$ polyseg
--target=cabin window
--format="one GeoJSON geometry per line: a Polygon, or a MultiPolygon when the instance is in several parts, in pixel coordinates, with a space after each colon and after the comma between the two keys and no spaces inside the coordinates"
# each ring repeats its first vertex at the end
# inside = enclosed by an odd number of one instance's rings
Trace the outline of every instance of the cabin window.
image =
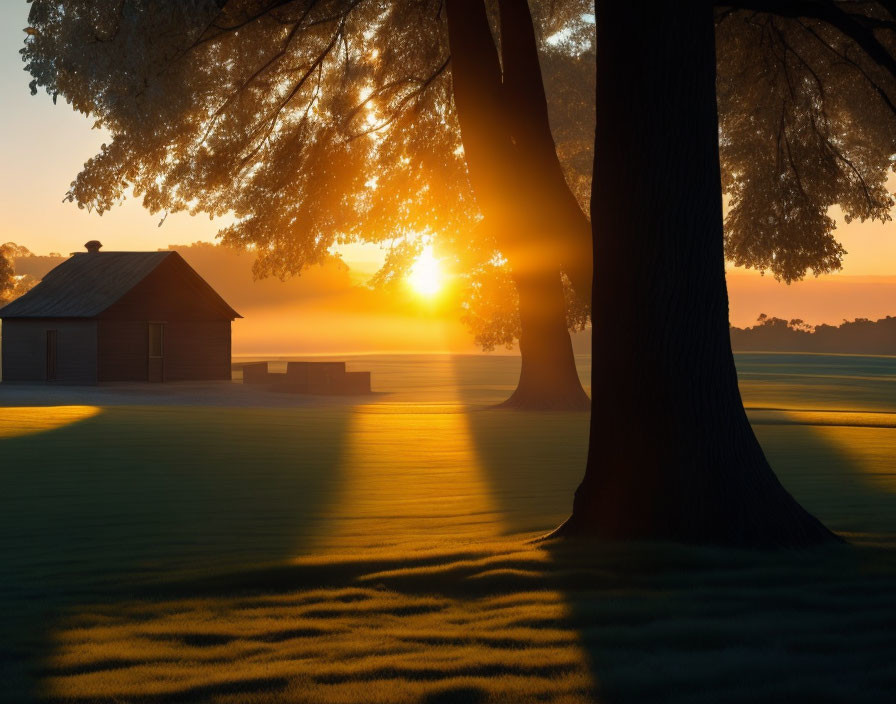
{"type": "Polygon", "coordinates": [[[46,379],[49,381],[56,380],[57,376],[57,330],[46,330],[46,379]]]}
{"type": "Polygon", "coordinates": [[[163,323],[148,323],[148,353],[149,357],[154,357],[159,358],[163,356],[163,323]]]}

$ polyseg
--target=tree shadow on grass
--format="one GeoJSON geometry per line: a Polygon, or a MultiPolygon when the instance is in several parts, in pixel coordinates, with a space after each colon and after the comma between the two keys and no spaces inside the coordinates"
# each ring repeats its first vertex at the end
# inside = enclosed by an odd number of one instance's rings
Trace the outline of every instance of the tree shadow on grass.
{"type": "MultiPolygon", "coordinates": [[[[826,435],[804,426],[758,430],[786,485],[824,519],[846,520],[833,514],[839,502],[877,512],[876,537],[860,544],[800,552],[766,553],[658,544],[532,544],[518,537],[420,552],[370,550],[350,557],[311,557],[289,564],[241,568],[219,574],[178,578],[133,590],[128,601],[81,610],[56,634],[61,659],[47,664],[44,676],[55,683],[59,701],[138,701],[379,702],[626,702],[890,702],[894,686],[896,558],[891,520],[894,496],[875,491],[847,456],[825,443],[826,435]],[[168,689],[151,690],[165,675],[168,689]]],[[[503,431],[483,412],[481,429],[494,444],[481,461],[511,527],[518,511],[536,510],[541,479],[510,471],[537,453],[544,439],[528,426],[503,431]],[[498,439],[503,433],[520,448],[512,452],[498,439]]],[[[842,525],[859,531],[869,518],[860,514],[842,525]]],[[[501,414],[506,418],[536,418],[529,414],[501,414]]]]}
{"type": "Polygon", "coordinates": [[[575,624],[588,658],[596,695],[602,702],[681,702],[890,701],[895,681],[891,663],[896,649],[891,626],[896,613],[891,596],[896,584],[896,554],[893,549],[840,547],[800,554],[761,554],[666,545],[612,546],[550,546],[554,570],[578,575],[562,587],[571,623],[575,624]]]}
{"type": "MultiPolygon", "coordinates": [[[[894,496],[874,489],[858,466],[815,429],[791,425],[780,429],[759,428],[759,435],[787,487],[821,517],[843,530],[877,534],[856,547],[769,554],[667,545],[532,545],[512,534],[504,543],[473,543],[423,552],[369,550],[351,557],[319,557],[262,567],[239,564],[215,574],[188,573],[115,591],[113,604],[94,603],[72,610],[54,635],[57,655],[41,672],[59,701],[219,701],[300,702],[341,701],[500,702],[601,701],[606,702],[889,701],[894,687],[896,556],[892,544],[894,496]]],[[[545,530],[564,517],[583,465],[582,414],[538,414],[483,411],[469,414],[471,434],[505,532],[545,530]]]]}
{"type": "Polygon", "coordinates": [[[874,486],[852,455],[830,442],[823,429],[800,425],[757,426],[757,434],[782,483],[823,522],[853,540],[853,544],[802,552],[781,551],[772,553],[654,545],[624,546],[550,545],[556,568],[591,570],[597,565],[622,579],[613,589],[595,590],[594,586],[608,581],[598,575],[580,588],[566,589],[566,598],[588,654],[598,694],[603,702],[769,702],[812,701],[889,702],[896,690],[896,672],[892,667],[896,644],[892,626],[896,620],[896,495],[874,486]]]}
{"type": "Polygon", "coordinates": [[[79,604],[121,600],[141,585],[168,578],[285,559],[295,554],[313,534],[320,514],[328,508],[339,487],[341,454],[351,411],[350,407],[278,409],[164,407],[110,407],[92,418],[46,432],[0,439],[3,485],[0,507],[0,558],[4,574],[0,591],[3,625],[0,643],[0,678],[11,701],[26,701],[33,693],[33,672],[51,648],[48,631],[61,614],[77,612],[79,604]]]}
{"type": "MultiPolygon", "coordinates": [[[[814,701],[889,702],[896,687],[896,638],[893,634],[896,612],[896,494],[877,486],[849,449],[833,443],[825,428],[788,424],[757,426],[757,433],[783,484],[828,526],[847,535],[853,545],[801,553],[761,553],[668,545],[544,544],[551,566],[507,566],[512,570],[535,570],[537,587],[560,590],[570,611],[565,623],[578,631],[587,656],[594,688],[591,695],[603,702],[691,702],[814,701]]],[[[471,432],[484,471],[510,530],[548,530],[566,517],[584,466],[587,426],[573,414],[513,414],[485,411],[469,413],[471,432]]]]}
{"type": "Polygon", "coordinates": [[[754,424],[754,430],[781,482],[803,505],[833,530],[845,534],[852,542],[871,540],[896,541],[896,493],[878,481],[860,459],[862,446],[872,440],[887,446],[876,461],[883,466],[876,468],[892,474],[896,471],[896,429],[855,426],[816,426],[793,423],[754,424]]]}
{"type": "MultiPolygon", "coordinates": [[[[152,632],[170,640],[192,639],[187,648],[179,645],[178,667],[198,669],[200,682],[160,694],[142,693],[140,701],[219,701],[214,697],[234,691],[263,702],[351,701],[534,702],[679,702],[826,701],[889,702],[895,685],[892,589],[896,588],[896,558],[891,548],[833,549],[794,554],[765,554],[663,545],[558,545],[544,549],[517,542],[425,558],[397,555],[246,571],[212,580],[173,583],[136,607],[152,610],[145,623],[122,607],[91,614],[100,631],[123,620],[134,643],[152,632]],[[237,646],[268,673],[266,680],[243,666],[237,646]],[[201,639],[186,626],[223,630],[201,639]],[[252,619],[212,618],[222,613],[252,613],[252,619]],[[207,664],[229,646],[228,664],[207,664]],[[289,624],[279,637],[269,622],[289,624]],[[195,653],[201,649],[208,653],[203,664],[195,653]]],[[[144,662],[126,652],[117,672],[103,659],[89,665],[114,683],[133,668],[137,686],[144,662]]],[[[68,695],[64,701],[115,701],[115,697],[68,695]]],[[[66,678],[81,673],[59,665],[47,676],[66,678]]],[[[87,624],[75,623],[73,644],[87,624]]]]}

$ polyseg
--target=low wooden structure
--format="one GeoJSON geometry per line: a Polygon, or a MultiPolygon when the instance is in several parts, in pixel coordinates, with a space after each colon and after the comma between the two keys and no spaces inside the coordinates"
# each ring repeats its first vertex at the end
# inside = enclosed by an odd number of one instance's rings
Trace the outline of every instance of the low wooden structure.
{"type": "Polygon", "coordinates": [[[2,381],[43,382],[83,384],[111,381],[229,380],[231,376],[231,321],[240,316],[175,252],[99,252],[100,243],[93,241],[86,245],[88,252],[77,253],[48,273],[36,287],[0,310],[2,322],[2,381]]]}
{"type": "Polygon", "coordinates": [[[246,363],[241,366],[243,374],[243,384],[266,384],[274,391],[303,394],[334,395],[358,395],[371,393],[371,376],[369,371],[346,371],[345,362],[288,362],[286,373],[274,373],[269,371],[267,362],[246,363]]]}

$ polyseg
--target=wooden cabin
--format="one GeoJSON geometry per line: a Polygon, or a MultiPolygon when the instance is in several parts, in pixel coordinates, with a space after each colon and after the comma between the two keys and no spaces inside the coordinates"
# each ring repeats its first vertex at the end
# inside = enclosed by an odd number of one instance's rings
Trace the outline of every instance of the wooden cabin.
{"type": "Polygon", "coordinates": [[[165,381],[231,379],[231,322],[240,316],[174,251],[142,252],[100,252],[101,243],[93,241],[86,244],[87,252],[77,253],[51,271],[32,290],[0,309],[2,324],[2,381],[80,384],[119,381],[160,382],[165,381]]]}

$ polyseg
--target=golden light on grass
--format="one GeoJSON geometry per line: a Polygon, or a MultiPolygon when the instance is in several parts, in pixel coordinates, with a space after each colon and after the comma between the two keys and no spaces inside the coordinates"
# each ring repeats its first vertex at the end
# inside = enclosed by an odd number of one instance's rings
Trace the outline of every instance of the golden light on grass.
{"type": "Polygon", "coordinates": [[[489,487],[478,461],[467,424],[466,409],[455,404],[390,404],[362,405],[356,409],[346,437],[347,446],[342,464],[344,479],[342,495],[324,519],[317,548],[344,554],[356,549],[389,548],[415,549],[430,548],[444,541],[495,539],[502,531],[500,517],[491,499],[489,487]]]}
{"type": "Polygon", "coordinates": [[[552,583],[551,556],[541,547],[507,534],[508,527],[471,433],[470,410],[455,393],[446,393],[441,403],[393,402],[357,406],[342,441],[345,448],[333,479],[340,485],[332,505],[317,518],[315,542],[297,544],[298,557],[281,567],[286,587],[270,588],[269,577],[260,576],[260,594],[229,593],[189,596],[158,601],[81,606],[54,633],[56,645],[44,686],[58,698],[102,698],[108,701],[146,697],[214,700],[223,703],[251,701],[399,704],[432,701],[486,701],[582,704],[593,700],[594,685],[587,656],[564,593],[552,583]]]}
{"type": "MultiPolygon", "coordinates": [[[[793,460],[794,455],[800,465],[834,467],[852,480],[872,489],[876,498],[881,496],[880,492],[896,493],[896,477],[893,460],[896,455],[896,413],[849,411],[753,410],[748,413],[752,424],[761,431],[760,440],[782,461],[793,460]],[[783,453],[779,447],[786,448],[783,453]]],[[[850,506],[845,494],[838,498],[837,505],[850,506]]]]}
{"type": "Polygon", "coordinates": [[[889,416],[878,425],[845,424],[841,425],[820,425],[810,428],[822,440],[848,460],[851,468],[857,472],[857,477],[877,489],[896,494],[896,473],[893,459],[896,455],[896,425],[887,426],[882,423],[896,419],[895,414],[861,414],[889,416]]]}
{"type": "MultiPolygon", "coordinates": [[[[75,604],[50,626],[54,650],[40,661],[41,686],[54,701],[178,701],[367,704],[466,702],[561,704],[656,698],[675,677],[679,690],[707,692],[706,701],[749,700],[758,668],[783,691],[798,691],[814,667],[821,687],[837,686],[846,674],[843,691],[859,691],[869,681],[890,684],[889,660],[877,656],[889,635],[887,621],[870,610],[891,603],[892,558],[876,563],[882,549],[861,559],[836,551],[799,560],[790,555],[762,557],[666,546],[547,546],[525,540],[564,517],[584,460],[587,419],[512,413],[469,406],[471,397],[458,391],[460,378],[469,389],[485,379],[455,360],[383,377],[396,394],[343,411],[338,431],[319,444],[338,442],[339,453],[319,469],[327,474],[326,502],[312,503],[314,543],[301,537],[300,522],[312,512],[295,508],[296,524],[261,524],[291,536],[294,557],[272,564],[248,564],[193,582],[173,574],[165,587],[75,604]],[[781,608],[792,614],[781,649],[798,654],[800,667],[762,648],[781,636],[781,608]],[[833,652],[854,652],[856,662],[874,662],[872,676],[860,667],[830,672],[833,652]],[[422,372],[431,387],[422,401],[410,379],[422,372]],[[816,649],[820,632],[837,634],[816,649]],[[692,584],[705,585],[696,600],[692,584]]],[[[773,410],[767,398],[749,413],[773,465],[797,495],[825,508],[825,515],[853,526],[866,545],[891,545],[895,513],[892,457],[896,451],[896,414],[872,411],[874,394],[858,395],[858,410],[821,410],[816,385],[808,383],[792,408],[773,410]]],[[[282,409],[269,409],[270,422],[297,425],[301,415],[279,417],[282,409]]],[[[283,470],[293,472],[303,456],[287,452],[283,470]]],[[[233,436],[235,445],[254,435],[252,428],[233,436]]],[[[232,410],[217,409],[215,425],[221,424],[232,410]]]]}
{"type": "Polygon", "coordinates": [[[0,439],[10,438],[53,430],[96,416],[101,412],[101,408],[95,406],[77,405],[68,406],[26,407],[6,407],[0,408],[0,439]]]}
{"type": "Polygon", "coordinates": [[[422,251],[411,268],[407,280],[412,289],[420,295],[426,297],[432,297],[439,293],[444,283],[444,276],[439,261],[434,255],[431,245],[427,245],[422,251]]]}
{"type": "MultiPolygon", "coordinates": [[[[50,695],[61,699],[123,701],[145,698],[163,700],[236,702],[409,704],[432,701],[485,701],[569,704],[591,702],[594,687],[586,655],[562,594],[536,588],[485,596],[476,588],[477,574],[487,575],[487,563],[470,576],[471,594],[457,597],[402,584],[403,577],[373,576],[357,585],[250,596],[97,605],[74,616],[56,635],[56,646],[44,684],[50,695]]],[[[470,562],[454,559],[424,581],[431,584],[462,581],[453,571],[469,571],[470,562]]],[[[482,558],[500,564],[540,561],[517,544],[504,546],[511,552],[482,558]]],[[[351,563],[334,563],[330,567],[338,572],[351,563]]],[[[404,573],[411,581],[417,576],[412,569],[404,573]]]]}
{"type": "Polygon", "coordinates": [[[223,594],[81,607],[55,633],[56,646],[44,684],[53,697],[128,700],[144,697],[237,702],[409,704],[430,701],[486,701],[582,704],[593,700],[594,683],[585,651],[563,592],[550,588],[551,558],[541,547],[505,535],[506,527],[471,434],[469,408],[447,395],[444,403],[382,403],[357,406],[343,440],[345,448],[336,476],[341,487],[332,508],[319,517],[316,541],[283,569],[288,587],[269,592],[268,577],[261,577],[261,594],[223,594]]]}

